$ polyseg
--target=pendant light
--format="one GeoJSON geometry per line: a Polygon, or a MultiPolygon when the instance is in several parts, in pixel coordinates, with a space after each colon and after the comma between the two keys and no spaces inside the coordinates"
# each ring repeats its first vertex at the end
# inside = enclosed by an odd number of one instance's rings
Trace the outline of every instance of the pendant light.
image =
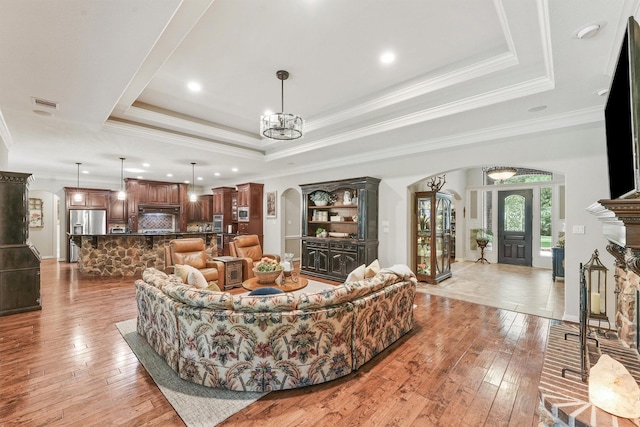
{"type": "Polygon", "coordinates": [[[121,173],[120,182],[121,186],[119,193],[118,191],[117,199],[120,200],[126,200],[126,193],[124,189],[123,172],[123,163],[125,159],[125,158],[120,157],[121,163],[121,173]]]}
{"type": "Polygon", "coordinates": [[[278,79],[281,80],[281,112],[277,113],[272,113],[261,116],[260,122],[262,135],[268,138],[278,140],[294,140],[302,137],[304,120],[300,116],[284,112],[284,80],[288,79],[289,73],[284,70],[279,70],[276,74],[278,79]]]}
{"type": "Polygon", "coordinates": [[[76,193],[75,193],[73,198],[74,202],[82,202],[82,195],[79,190],[79,185],[80,167],[81,163],[80,162],[76,162],[77,168],[77,180],[76,193]]]}
{"type": "Polygon", "coordinates": [[[197,202],[197,196],[195,192],[195,162],[191,162],[192,168],[192,191],[189,199],[191,203],[192,202],[197,202]]]}

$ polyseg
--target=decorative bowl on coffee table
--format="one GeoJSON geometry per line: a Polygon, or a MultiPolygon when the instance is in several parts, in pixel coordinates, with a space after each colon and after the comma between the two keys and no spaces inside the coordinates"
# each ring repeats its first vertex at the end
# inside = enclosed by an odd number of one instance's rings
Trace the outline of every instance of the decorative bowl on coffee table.
{"type": "Polygon", "coordinates": [[[258,278],[258,283],[262,284],[266,284],[275,283],[276,278],[283,273],[283,270],[267,271],[260,271],[254,268],[253,271],[254,275],[258,278]]]}

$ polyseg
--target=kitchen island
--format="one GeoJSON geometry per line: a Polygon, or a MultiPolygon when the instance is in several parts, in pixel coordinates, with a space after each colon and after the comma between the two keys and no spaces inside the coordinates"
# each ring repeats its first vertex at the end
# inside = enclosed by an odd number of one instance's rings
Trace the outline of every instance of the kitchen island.
{"type": "Polygon", "coordinates": [[[206,251],[212,257],[218,256],[218,252],[216,238],[218,234],[211,232],[169,232],[165,233],[136,233],[94,234],[69,234],[69,238],[78,246],[78,272],[83,275],[104,276],[140,276],[145,268],[152,267],[161,270],[165,270],[165,248],[172,239],[198,237],[203,238],[207,247],[206,251]]]}

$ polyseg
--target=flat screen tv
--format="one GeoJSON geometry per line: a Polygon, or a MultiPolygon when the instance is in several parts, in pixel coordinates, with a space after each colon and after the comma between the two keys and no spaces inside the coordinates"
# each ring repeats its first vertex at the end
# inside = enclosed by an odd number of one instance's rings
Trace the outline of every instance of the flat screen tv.
{"type": "Polygon", "coordinates": [[[639,175],[640,171],[638,138],[640,122],[640,52],[640,27],[633,17],[629,17],[626,31],[620,51],[605,108],[605,121],[610,195],[611,199],[640,197],[639,175]]]}

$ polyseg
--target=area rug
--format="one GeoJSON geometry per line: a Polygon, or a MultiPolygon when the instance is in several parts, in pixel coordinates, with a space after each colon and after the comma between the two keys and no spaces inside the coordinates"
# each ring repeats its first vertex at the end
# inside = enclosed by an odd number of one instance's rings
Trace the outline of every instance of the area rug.
{"type": "Polygon", "coordinates": [[[136,319],[133,319],[117,323],[116,326],[129,346],[155,382],[163,394],[187,426],[202,427],[214,426],[267,394],[256,392],[242,392],[214,389],[185,381],[179,377],[136,331],[136,319]]]}

